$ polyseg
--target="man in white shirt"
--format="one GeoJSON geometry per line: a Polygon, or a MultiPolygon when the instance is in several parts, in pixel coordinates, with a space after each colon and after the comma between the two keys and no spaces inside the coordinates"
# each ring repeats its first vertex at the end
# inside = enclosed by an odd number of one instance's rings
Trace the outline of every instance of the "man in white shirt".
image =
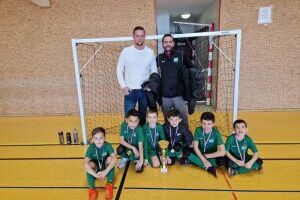
{"type": "Polygon", "coordinates": [[[147,97],[146,92],[142,89],[141,85],[146,81],[147,81],[152,73],[157,72],[157,68],[155,56],[152,49],[144,45],[145,37],[145,31],[143,27],[138,26],[134,28],[133,33],[134,45],[124,48],[120,54],[117,69],[117,77],[119,84],[123,91],[124,95],[124,107],[125,115],[131,109],[135,108],[137,102],[138,104],[138,109],[140,112],[140,124],[145,125],[147,106],[147,97]]]}

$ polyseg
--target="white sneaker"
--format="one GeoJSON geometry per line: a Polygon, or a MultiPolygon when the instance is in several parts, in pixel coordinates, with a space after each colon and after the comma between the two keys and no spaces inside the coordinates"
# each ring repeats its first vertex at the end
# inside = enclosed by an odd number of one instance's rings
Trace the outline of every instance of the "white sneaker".
{"type": "Polygon", "coordinates": [[[128,158],[122,158],[118,166],[119,169],[120,167],[120,169],[124,167],[129,160],[128,158]]]}

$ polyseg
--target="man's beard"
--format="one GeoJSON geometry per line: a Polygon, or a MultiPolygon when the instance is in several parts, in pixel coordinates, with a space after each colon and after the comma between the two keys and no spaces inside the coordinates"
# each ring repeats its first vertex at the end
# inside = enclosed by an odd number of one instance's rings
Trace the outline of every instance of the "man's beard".
{"type": "Polygon", "coordinates": [[[136,42],[135,45],[138,46],[144,46],[144,42],[140,43],[136,42]]]}
{"type": "Polygon", "coordinates": [[[166,46],[165,48],[164,46],[164,51],[172,51],[173,49],[174,48],[170,46],[166,46]]]}

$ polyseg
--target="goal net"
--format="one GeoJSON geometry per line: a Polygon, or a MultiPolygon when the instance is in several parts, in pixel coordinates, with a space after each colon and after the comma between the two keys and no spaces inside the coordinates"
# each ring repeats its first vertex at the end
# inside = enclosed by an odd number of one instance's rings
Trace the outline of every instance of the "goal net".
{"type": "MultiPolygon", "coordinates": [[[[216,125],[225,136],[231,131],[232,121],[237,117],[238,89],[239,57],[240,57],[240,40],[241,34],[240,30],[182,34],[174,34],[178,50],[184,50],[188,58],[191,59],[200,76],[196,77],[197,84],[194,96],[197,101],[195,112],[189,116],[190,128],[192,132],[199,123],[201,112],[208,111],[214,112],[216,117],[216,125]],[[179,49],[187,40],[190,45],[183,45],[185,49],[179,49]],[[210,45],[212,54],[208,54],[210,45]]],[[[104,127],[108,134],[118,134],[120,125],[124,118],[124,101],[121,89],[117,81],[116,70],[119,55],[123,48],[133,44],[132,37],[120,37],[118,38],[107,38],[73,39],[72,41],[73,55],[79,104],[83,138],[83,143],[86,144],[91,135],[92,129],[98,126],[104,127]]],[[[161,42],[162,35],[146,36],[145,44],[154,50],[156,54],[161,50],[158,49],[161,42]]],[[[160,120],[163,124],[163,117],[160,113],[160,120]]]]}

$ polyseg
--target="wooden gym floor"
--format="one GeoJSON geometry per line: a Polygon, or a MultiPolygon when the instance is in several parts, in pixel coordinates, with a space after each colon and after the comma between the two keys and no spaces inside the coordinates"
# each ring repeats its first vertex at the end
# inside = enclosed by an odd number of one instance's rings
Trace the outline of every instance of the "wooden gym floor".
{"type": "MultiPolygon", "coordinates": [[[[254,172],[249,174],[229,177],[223,169],[218,169],[218,178],[213,177],[205,172],[193,166],[170,166],[167,174],[162,174],[159,169],[146,168],[142,174],[135,174],[132,165],[121,170],[116,168],[116,173],[114,185],[114,196],[118,199],[132,200],[139,199],[228,199],[236,199],[240,200],[247,199],[300,199],[300,131],[298,127],[300,122],[300,111],[288,112],[239,112],[239,118],[245,119],[249,125],[249,134],[256,142],[261,156],[264,160],[264,167],[262,172],[254,172]]],[[[83,168],[83,157],[87,146],[77,145],[59,145],[57,132],[61,130],[65,132],[70,131],[74,128],[80,129],[80,120],[78,116],[38,116],[34,117],[0,117],[0,200],[23,200],[48,199],[63,200],[87,199],[87,191],[86,174],[83,168]]],[[[118,134],[111,134],[107,136],[107,140],[113,143],[115,148],[118,144],[118,134]]],[[[97,181],[97,185],[100,192],[100,199],[104,198],[103,182],[97,181]]],[[[196,118],[200,118],[198,113],[196,118]]]]}

